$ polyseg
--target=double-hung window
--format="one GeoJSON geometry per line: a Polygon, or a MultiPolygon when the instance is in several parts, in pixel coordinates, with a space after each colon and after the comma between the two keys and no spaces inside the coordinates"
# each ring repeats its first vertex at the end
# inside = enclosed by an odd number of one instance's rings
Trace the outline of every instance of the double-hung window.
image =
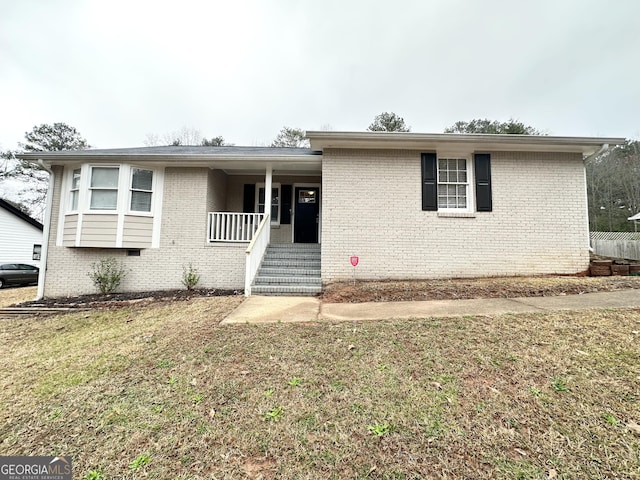
{"type": "Polygon", "coordinates": [[[70,211],[78,211],[78,204],[80,184],[81,174],[81,169],[74,169],[72,173],[71,185],[70,194],[70,211]]]}
{"type": "MultiPolygon", "coordinates": [[[[271,217],[270,220],[272,224],[280,224],[280,184],[272,184],[272,191],[271,208],[270,213],[271,217]]],[[[257,212],[261,213],[265,212],[265,185],[258,185],[257,206],[257,212]]]]}
{"type": "Polygon", "coordinates": [[[476,212],[492,212],[491,157],[490,153],[474,153],[473,156],[439,155],[435,152],[421,153],[422,197],[422,210],[443,212],[444,216],[472,215],[476,212]]]}
{"type": "Polygon", "coordinates": [[[131,168],[131,175],[130,200],[130,210],[138,212],[151,212],[153,180],[153,171],[151,170],[136,168],[131,168]]]}
{"type": "Polygon", "coordinates": [[[91,171],[90,188],[90,210],[117,210],[117,205],[118,191],[119,171],[119,167],[92,167],[91,171]]]}
{"type": "Polygon", "coordinates": [[[469,190],[467,160],[463,158],[438,158],[438,181],[437,185],[438,199],[438,210],[449,209],[466,210],[469,205],[469,190]]]}

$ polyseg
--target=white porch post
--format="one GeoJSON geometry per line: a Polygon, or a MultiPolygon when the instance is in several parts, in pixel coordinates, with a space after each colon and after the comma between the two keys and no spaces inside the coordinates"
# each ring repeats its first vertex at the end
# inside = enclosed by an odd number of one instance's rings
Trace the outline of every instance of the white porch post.
{"type": "Polygon", "coordinates": [[[266,226],[268,227],[266,232],[267,238],[267,245],[270,241],[270,235],[271,227],[270,229],[271,217],[270,219],[272,200],[272,165],[270,164],[266,166],[265,183],[265,202],[264,213],[269,215],[269,224],[266,226]]]}

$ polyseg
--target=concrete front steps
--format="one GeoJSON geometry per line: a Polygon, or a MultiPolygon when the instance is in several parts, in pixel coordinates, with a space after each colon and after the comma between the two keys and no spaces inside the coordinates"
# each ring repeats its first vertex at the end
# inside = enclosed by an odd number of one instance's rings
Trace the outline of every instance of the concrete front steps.
{"type": "Polygon", "coordinates": [[[252,285],[251,290],[252,295],[311,296],[321,293],[322,288],[320,271],[321,257],[319,244],[270,244],[267,248],[264,258],[252,285]]]}

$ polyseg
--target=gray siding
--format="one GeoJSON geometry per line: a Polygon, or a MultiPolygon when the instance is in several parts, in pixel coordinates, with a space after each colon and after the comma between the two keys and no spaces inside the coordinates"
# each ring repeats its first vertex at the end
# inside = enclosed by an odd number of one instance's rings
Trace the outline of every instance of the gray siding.
{"type": "Polygon", "coordinates": [[[64,246],[75,246],[76,242],[77,235],[78,221],[78,214],[71,214],[69,215],[65,215],[64,220],[63,235],[63,239],[62,241],[64,246]]]}
{"type": "Polygon", "coordinates": [[[153,223],[154,219],[150,217],[130,215],[124,215],[123,236],[122,248],[150,248],[152,243],[153,223]]]}
{"type": "Polygon", "coordinates": [[[98,247],[111,248],[116,245],[117,229],[118,215],[84,214],[82,220],[80,242],[80,246],[85,247],[98,247]]]}

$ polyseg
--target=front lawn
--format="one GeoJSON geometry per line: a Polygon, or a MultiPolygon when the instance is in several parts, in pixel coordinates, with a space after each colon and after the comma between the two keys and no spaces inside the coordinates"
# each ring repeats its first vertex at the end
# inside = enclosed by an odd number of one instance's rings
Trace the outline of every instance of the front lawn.
{"type": "Polygon", "coordinates": [[[125,478],[520,478],[640,478],[640,314],[639,310],[602,310],[598,311],[357,323],[218,326],[219,321],[243,299],[239,297],[216,297],[147,305],[108,311],[80,312],[41,319],[16,318],[0,320],[0,374],[4,382],[0,395],[0,455],[72,455],[76,478],[110,479],[125,478]]]}

